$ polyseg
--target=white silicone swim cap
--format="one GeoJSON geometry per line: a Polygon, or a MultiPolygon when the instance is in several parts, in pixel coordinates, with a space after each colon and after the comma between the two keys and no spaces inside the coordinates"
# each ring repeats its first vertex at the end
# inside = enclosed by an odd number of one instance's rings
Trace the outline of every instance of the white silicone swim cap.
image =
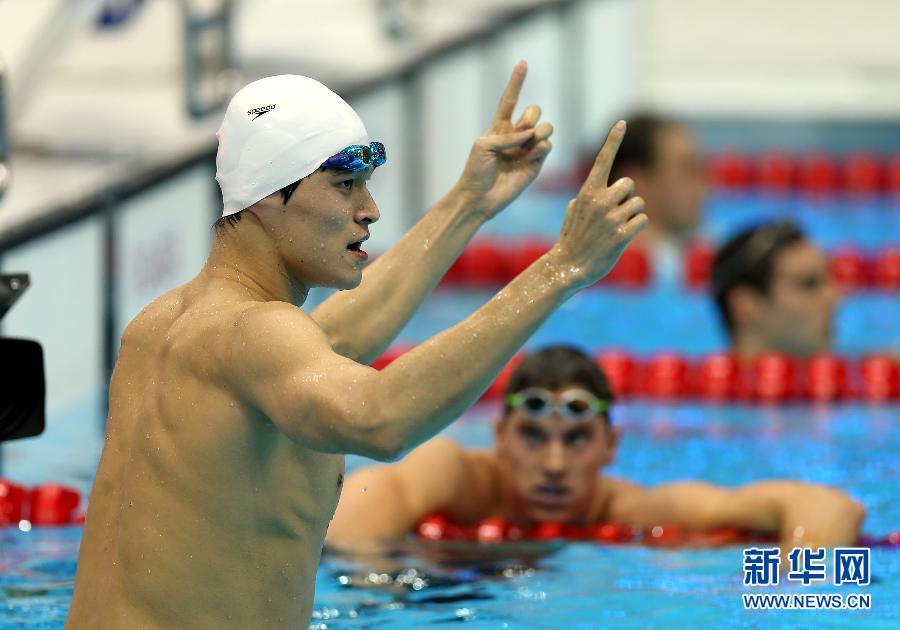
{"type": "Polygon", "coordinates": [[[216,178],[223,193],[223,217],[239,212],[280,189],[314,172],[328,158],[351,145],[369,145],[368,133],[358,115],[342,98],[314,79],[296,75],[280,75],[257,80],[242,88],[231,100],[217,135],[216,178]]]}

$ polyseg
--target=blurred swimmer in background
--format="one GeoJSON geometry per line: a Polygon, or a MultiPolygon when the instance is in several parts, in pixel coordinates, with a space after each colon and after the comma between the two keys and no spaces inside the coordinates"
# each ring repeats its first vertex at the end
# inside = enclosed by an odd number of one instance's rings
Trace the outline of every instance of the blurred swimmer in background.
{"type": "Polygon", "coordinates": [[[835,312],[840,299],[840,292],[830,273],[825,253],[807,238],[795,224],[785,221],[764,224],[742,231],[734,236],[717,251],[711,273],[711,290],[736,355],[747,360],[765,352],[780,352],[799,359],[831,350],[835,312]]]}
{"type": "Polygon", "coordinates": [[[618,153],[611,172],[611,179],[627,177],[634,181],[636,194],[644,198],[650,224],[633,245],[648,253],[654,278],[661,283],[672,285],[681,282],[684,255],[687,245],[698,239],[709,189],[705,167],[697,140],[691,130],[684,124],[673,118],[646,112],[637,112],[628,116],[628,133],[618,153]]]}
{"type": "Polygon", "coordinates": [[[391,461],[439,432],[475,402],[528,337],[565,301],[606,274],[648,220],[629,180],[608,184],[609,169],[626,129],[623,121],[614,126],[578,196],[569,203],[558,242],[472,316],[421,344],[380,372],[367,366],[394,338],[480,226],[509,204],[536,176],[550,148],[551,125],[539,122],[540,107],[529,106],[515,123],[512,118],[527,67],[521,62],[514,70],[488,132],[476,140],[458,183],[390,250],[363,273],[366,254],[361,247],[379,213],[365,182],[386,159],[384,146],[371,140],[357,114],[338,96],[313,79],[287,74],[250,83],[233,97],[218,135],[217,176],[223,195],[223,209],[208,262],[197,277],[150,303],[126,328],[111,384],[106,442],[89,503],[68,628],[299,628],[308,625],[323,540],[343,485],[344,453],[391,461]],[[314,285],[343,289],[309,314],[299,308],[314,285]]]}
{"type": "Polygon", "coordinates": [[[642,528],[667,525],[693,530],[734,528],[775,534],[783,546],[839,546],[855,542],[866,510],[841,490],[796,480],[766,480],[731,489],[699,481],[681,481],[650,487],[600,474],[615,459],[621,431],[611,422],[613,395],[606,377],[593,359],[576,349],[564,346],[547,348],[529,355],[509,376],[503,414],[496,424],[494,450],[466,450],[448,438],[436,438],[418,448],[398,463],[361,469],[349,476],[326,541],[337,550],[371,552],[409,535],[424,518],[439,513],[458,525],[476,524],[485,518],[500,518],[510,524],[528,526],[547,522],[586,526],[610,522],[642,528]]]}

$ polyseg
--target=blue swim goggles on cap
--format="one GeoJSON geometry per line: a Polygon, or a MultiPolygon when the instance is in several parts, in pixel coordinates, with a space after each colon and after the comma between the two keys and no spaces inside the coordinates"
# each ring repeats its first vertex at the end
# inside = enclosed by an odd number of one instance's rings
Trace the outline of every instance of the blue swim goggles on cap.
{"type": "Polygon", "coordinates": [[[606,412],[609,408],[609,402],[599,399],[587,390],[576,388],[564,390],[557,398],[549,390],[541,388],[528,388],[517,393],[507,394],[505,401],[510,408],[519,410],[532,419],[538,420],[546,417],[555,412],[563,417],[580,421],[588,420],[599,414],[606,412]]]}
{"type": "Polygon", "coordinates": [[[373,165],[377,168],[386,162],[386,154],[384,145],[379,142],[372,142],[369,146],[363,145],[353,145],[328,158],[321,166],[322,169],[340,169],[355,172],[364,170],[373,165]]]}

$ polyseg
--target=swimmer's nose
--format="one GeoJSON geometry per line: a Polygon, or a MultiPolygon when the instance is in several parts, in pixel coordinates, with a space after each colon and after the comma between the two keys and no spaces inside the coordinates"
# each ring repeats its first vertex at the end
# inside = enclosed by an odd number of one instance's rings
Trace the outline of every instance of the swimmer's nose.
{"type": "Polygon", "coordinates": [[[545,452],[545,456],[543,464],[544,473],[549,477],[560,477],[564,474],[565,468],[564,446],[557,441],[552,441],[548,446],[545,452]]]}
{"type": "Polygon", "coordinates": [[[374,200],[368,190],[364,190],[365,198],[363,203],[360,209],[357,213],[356,222],[362,225],[368,225],[378,221],[380,217],[380,213],[374,200]]]}

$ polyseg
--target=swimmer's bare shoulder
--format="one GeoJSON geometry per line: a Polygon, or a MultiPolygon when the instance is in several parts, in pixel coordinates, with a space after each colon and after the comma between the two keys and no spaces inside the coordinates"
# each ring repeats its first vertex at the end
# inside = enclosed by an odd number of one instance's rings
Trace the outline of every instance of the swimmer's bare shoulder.
{"type": "MultiPolygon", "coordinates": [[[[249,300],[236,297],[211,299],[209,290],[198,293],[188,284],[163,296],[144,309],[124,331],[118,364],[126,371],[136,354],[156,351],[163,367],[174,367],[205,382],[236,402],[247,404],[258,411],[278,407],[278,402],[290,399],[293,391],[306,388],[291,386],[301,371],[313,364],[323,371],[348,367],[349,361],[337,361],[341,365],[328,364],[327,357],[333,354],[328,339],[317,323],[304,310],[286,302],[249,300]]],[[[273,414],[277,421],[281,414],[273,414]]]]}
{"type": "Polygon", "coordinates": [[[247,404],[259,410],[286,436],[298,445],[319,452],[341,454],[354,452],[369,455],[376,455],[377,443],[368,433],[372,425],[366,420],[378,414],[377,397],[358,395],[362,392],[372,392],[376,370],[357,363],[335,353],[327,336],[311,316],[293,305],[281,302],[266,302],[245,309],[236,317],[230,355],[224,358],[227,375],[227,386],[247,404]],[[360,408],[368,403],[370,409],[360,408]]]}
{"type": "Polygon", "coordinates": [[[604,475],[596,487],[594,503],[592,508],[591,519],[594,523],[608,522],[621,523],[630,523],[632,519],[632,505],[635,499],[643,494],[645,490],[643,486],[629,480],[604,475]]]}

